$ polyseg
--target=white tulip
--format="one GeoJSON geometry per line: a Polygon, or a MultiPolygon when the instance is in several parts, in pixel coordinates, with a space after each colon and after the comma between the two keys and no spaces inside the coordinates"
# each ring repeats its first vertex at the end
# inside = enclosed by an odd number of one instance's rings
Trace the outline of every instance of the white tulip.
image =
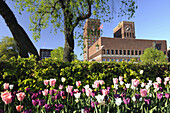
{"type": "Polygon", "coordinates": [[[81,109],[81,113],[84,113],[84,109],[81,109]]]}
{"type": "Polygon", "coordinates": [[[116,98],[115,100],[115,104],[118,106],[120,106],[122,102],[122,99],[120,98],[116,98]]]}
{"type": "Polygon", "coordinates": [[[89,89],[89,85],[86,85],[84,86],[85,90],[89,89]]]}
{"type": "Polygon", "coordinates": [[[142,101],[142,97],[138,100],[141,101],[142,101]]]}
{"type": "Polygon", "coordinates": [[[132,98],[133,101],[136,101],[136,99],[134,95],[132,98]]]}
{"type": "Polygon", "coordinates": [[[9,88],[12,90],[14,86],[12,83],[10,86],[9,84],[9,88]]]}
{"type": "Polygon", "coordinates": [[[142,70],[140,70],[140,74],[143,74],[144,71],[142,70]]]}
{"type": "Polygon", "coordinates": [[[131,88],[133,90],[135,90],[135,86],[132,85],[131,88]]]}
{"type": "Polygon", "coordinates": [[[148,91],[150,87],[150,86],[148,83],[145,87],[148,91]]]}
{"type": "Polygon", "coordinates": [[[117,90],[118,89],[118,85],[116,84],[114,84],[114,88],[117,90]]]}
{"type": "Polygon", "coordinates": [[[76,99],[80,98],[81,93],[75,93],[74,95],[76,99]]]}
{"type": "Polygon", "coordinates": [[[99,103],[102,103],[104,99],[105,96],[103,95],[98,94],[100,95],[96,96],[95,97],[99,103]]]}
{"type": "Polygon", "coordinates": [[[125,83],[122,81],[120,81],[120,85],[123,85],[125,83]]]}
{"type": "Polygon", "coordinates": [[[125,84],[126,88],[130,88],[130,83],[126,83],[128,84],[125,84]]]}
{"type": "Polygon", "coordinates": [[[61,80],[63,83],[67,80],[66,79],[65,77],[62,77],[61,80]]]}

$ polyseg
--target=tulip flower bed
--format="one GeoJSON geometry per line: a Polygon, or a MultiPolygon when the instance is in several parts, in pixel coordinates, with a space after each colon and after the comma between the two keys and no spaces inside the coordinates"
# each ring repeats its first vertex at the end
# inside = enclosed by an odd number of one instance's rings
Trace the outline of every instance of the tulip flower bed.
{"type": "MultiPolygon", "coordinates": [[[[130,83],[125,83],[123,76],[119,76],[118,78],[112,78],[112,84],[106,86],[105,82],[108,81],[100,80],[95,80],[93,84],[89,86],[88,84],[84,86],[82,85],[81,81],[76,81],[74,86],[69,85],[65,85],[66,78],[62,77],[61,79],[61,83],[56,83],[56,79],[44,80],[42,84],[44,84],[45,88],[37,92],[32,92],[30,88],[26,88],[25,91],[14,91],[13,86],[8,83],[4,83],[4,92],[1,92],[0,109],[0,113],[14,113],[18,112],[27,113],[52,113],[56,112],[63,113],[114,113],[130,113],[128,112],[135,113],[150,113],[154,112],[159,113],[170,113],[170,90],[169,92],[170,84],[170,77],[166,77],[162,80],[159,76],[153,81],[149,80],[145,83],[140,80],[136,79],[132,79],[130,83]]],[[[143,74],[142,70],[140,73],[143,74]]]]}

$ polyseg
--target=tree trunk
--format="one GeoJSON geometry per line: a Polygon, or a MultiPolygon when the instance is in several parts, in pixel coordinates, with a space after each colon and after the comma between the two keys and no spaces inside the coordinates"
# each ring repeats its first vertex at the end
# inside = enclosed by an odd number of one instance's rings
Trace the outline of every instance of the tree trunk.
{"type": "Polygon", "coordinates": [[[24,30],[18,23],[16,19],[16,18],[11,10],[6,3],[2,0],[0,0],[0,16],[1,14],[4,19],[6,23],[13,35],[19,49],[19,54],[20,56],[25,58],[29,57],[28,55],[28,51],[31,55],[32,54],[36,55],[39,60],[39,56],[37,51],[35,47],[24,30]]]}
{"type": "Polygon", "coordinates": [[[64,48],[63,61],[67,62],[71,62],[73,60],[74,52],[74,42],[73,33],[74,29],[72,29],[72,25],[73,27],[71,20],[72,20],[72,16],[67,10],[64,14],[64,23],[65,29],[64,27],[65,35],[65,44],[64,48]]]}

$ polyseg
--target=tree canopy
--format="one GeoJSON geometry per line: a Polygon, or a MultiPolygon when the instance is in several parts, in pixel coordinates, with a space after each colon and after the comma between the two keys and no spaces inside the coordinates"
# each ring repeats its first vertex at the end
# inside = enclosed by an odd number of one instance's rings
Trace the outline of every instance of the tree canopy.
{"type": "Polygon", "coordinates": [[[156,49],[152,48],[147,48],[146,50],[145,48],[144,54],[141,55],[140,58],[144,63],[149,63],[150,64],[154,62],[158,63],[159,61],[159,63],[162,62],[166,62],[166,60],[167,56],[165,55],[164,55],[163,51],[160,51],[156,49]]]}
{"type": "MultiPolygon", "coordinates": [[[[51,58],[57,58],[58,60],[62,60],[63,62],[63,58],[64,48],[62,47],[58,47],[58,48],[51,51],[51,58]]],[[[77,59],[77,55],[75,53],[74,55],[74,59],[72,60],[77,59]]]]}
{"type": "MultiPolygon", "coordinates": [[[[80,43],[83,42],[83,33],[77,32],[74,31],[75,27],[79,27],[81,28],[84,24],[83,25],[84,20],[90,18],[92,14],[97,18],[100,19],[100,18],[106,21],[113,19],[114,6],[114,2],[118,0],[14,0],[12,1],[16,1],[16,5],[17,5],[20,11],[25,9],[29,12],[31,13],[31,19],[30,17],[31,23],[30,30],[34,31],[33,36],[35,40],[40,39],[40,33],[41,29],[45,29],[50,25],[48,24],[53,24],[54,28],[54,29],[57,33],[57,29],[59,29],[64,32],[65,38],[64,54],[63,58],[65,62],[70,62],[73,56],[72,56],[74,52],[74,40],[75,36],[77,36],[76,38],[82,37],[79,41],[80,43]],[[77,34],[79,35],[73,35],[75,34],[73,33],[77,34]]],[[[120,12],[122,12],[121,14],[129,15],[129,18],[133,16],[137,7],[135,4],[135,0],[121,0],[121,3],[122,7],[120,7],[120,12]]]]}
{"type": "Polygon", "coordinates": [[[7,36],[3,38],[2,37],[0,44],[0,60],[5,60],[10,58],[14,56],[17,57],[18,57],[18,51],[17,46],[15,42],[14,38],[12,38],[7,36]]]}

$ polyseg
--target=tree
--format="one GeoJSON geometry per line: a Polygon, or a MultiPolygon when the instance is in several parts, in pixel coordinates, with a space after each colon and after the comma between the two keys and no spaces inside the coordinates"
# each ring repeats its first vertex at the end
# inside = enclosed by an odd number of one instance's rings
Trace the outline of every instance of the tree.
{"type": "MultiPolygon", "coordinates": [[[[58,60],[62,60],[63,61],[64,48],[62,47],[58,47],[58,49],[55,49],[51,51],[51,58],[57,58],[58,60]]],[[[73,60],[77,59],[77,55],[76,54],[72,55],[74,56],[72,60],[73,60]]]]}
{"type": "Polygon", "coordinates": [[[149,63],[150,64],[154,62],[158,63],[159,61],[159,63],[162,62],[166,62],[166,57],[167,59],[166,55],[164,55],[163,51],[160,51],[156,49],[152,48],[147,48],[146,50],[145,48],[144,54],[141,55],[140,58],[144,63],[149,63]]]}
{"type": "Polygon", "coordinates": [[[12,33],[18,47],[19,54],[20,56],[25,58],[29,57],[28,53],[32,54],[37,56],[39,60],[39,56],[37,51],[35,47],[24,30],[18,23],[15,16],[11,10],[5,2],[4,0],[0,0],[0,14],[4,19],[11,32],[12,33]]]}
{"type": "MultiPolygon", "coordinates": [[[[81,27],[85,24],[81,24],[85,21],[83,20],[90,18],[93,12],[93,15],[97,18],[101,18],[105,21],[112,19],[113,19],[111,12],[111,10],[114,10],[113,6],[115,1],[113,0],[32,0],[15,0],[19,7],[19,10],[24,10],[26,6],[27,11],[31,13],[31,30],[35,32],[34,33],[33,35],[35,39],[39,39],[40,37],[40,33],[41,29],[46,29],[51,22],[55,28],[55,32],[59,27],[61,31],[64,31],[65,39],[64,51],[63,60],[67,62],[71,62],[73,56],[72,53],[74,53],[74,31],[75,27],[81,27]]],[[[124,8],[121,7],[120,11],[132,17],[135,12],[135,8],[136,10],[137,8],[135,5],[135,1],[133,0],[121,0],[122,6],[124,6],[124,8]]],[[[82,35],[77,35],[82,39],[83,39],[82,35]]]]}
{"type": "Polygon", "coordinates": [[[17,46],[15,42],[14,38],[11,38],[6,36],[6,38],[5,36],[2,40],[1,38],[0,47],[0,60],[5,60],[11,58],[13,56],[18,57],[18,51],[17,46]]]}

